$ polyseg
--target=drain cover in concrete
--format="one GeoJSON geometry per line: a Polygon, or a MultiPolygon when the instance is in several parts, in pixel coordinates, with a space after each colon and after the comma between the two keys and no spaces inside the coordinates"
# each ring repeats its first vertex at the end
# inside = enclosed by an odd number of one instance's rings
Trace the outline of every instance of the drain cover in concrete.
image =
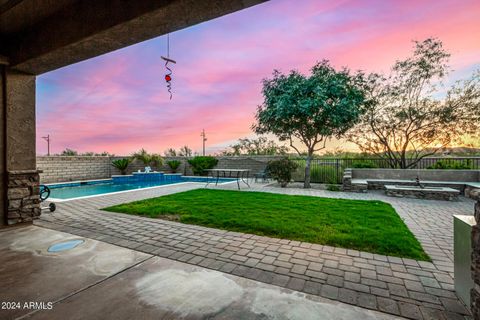
{"type": "Polygon", "coordinates": [[[84,240],[79,239],[77,240],[71,240],[59,243],[53,245],[48,248],[48,252],[59,252],[68,250],[72,249],[85,242],[84,240]]]}

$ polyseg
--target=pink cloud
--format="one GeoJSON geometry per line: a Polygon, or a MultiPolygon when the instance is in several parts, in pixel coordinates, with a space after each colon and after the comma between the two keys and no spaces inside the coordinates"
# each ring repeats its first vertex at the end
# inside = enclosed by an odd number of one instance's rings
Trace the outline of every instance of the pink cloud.
{"type": "Polygon", "coordinates": [[[107,151],[119,154],[127,154],[142,147],[159,153],[170,147],[178,148],[186,144],[197,150],[201,148],[200,130],[205,129],[208,135],[208,145],[212,148],[251,134],[250,126],[253,122],[256,106],[262,102],[261,80],[271,75],[274,68],[286,72],[294,68],[306,73],[317,60],[329,59],[337,66],[348,66],[353,69],[361,68],[367,71],[387,71],[396,59],[403,58],[411,52],[412,40],[435,36],[444,41],[444,45],[452,54],[452,66],[456,69],[469,70],[480,63],[480,21],[480,2],[473,0],[384,1],[378,0],[356,1],[328,1],[308,0],[300,1],[276,0],[171,34],[171,56],[179,62],[173,66],[173,99],[169,101],[163,77],[165,70],[160,56],[165,54],[165,37],[154,39],[52,72],[39,77],[37,95],[37,153],[45,153],[46,145],[41,136],[51,133],[54,153],[67,147],[82,151],[107,151]]]}

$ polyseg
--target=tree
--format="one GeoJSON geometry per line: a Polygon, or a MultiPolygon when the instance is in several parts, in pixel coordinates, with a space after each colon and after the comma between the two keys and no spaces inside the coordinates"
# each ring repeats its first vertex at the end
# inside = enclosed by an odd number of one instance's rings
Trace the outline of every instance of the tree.
{"type": "Polygon", "coordinates": [[[283,145],[278,145],[276,142],[265,137],[258,137],[253,139],[245,138],[241,139],[235,144],[229,146],[230,150],[223,151],[222,155],[228,156],[247,155],[285,155],[289,150],[289,148],[283,145]]]}
{"type": "Polygon", "coordinates": [[[87,152],[79,153],[78,151],[71,149],[67,148],[60,153],[55,155],[66,156],[114,156],[114,154],[111,154],[105,151],[101,153],[97,153],[88,151],[87,152]]]}
{"type": "Polygon", "coordinates": [[[192,156],[192,149],[191,149],[186,145],[182,146],[179,151],[179,156],[183,157],[185,158],[185,162],[183,175],[187,176],[187,167],[186,163],[188,159],[188,158],[192,156]]]}
{"type": "Polygon", "coordinates": [[[190,148],[186,145],[182,147],[181,147],[179,151],[179,156],[186,157],[191,157],[192,155],[192,149],[190,148]]]}
{"type": "Polygon", "coordinates": [[[90,152],[85,152],[78,155],[83,156],[114,156],[114,154],[110,154],[110,153],[106,151],[99,153],[88,151],[90,152]]]}
{"type": "Polygon", "coordinates": [[[65,151],[64,149],[60,155],[61,156],[77,156],[78,154],[78,152],[77,151],[72,149],[66,148],[65,151]]]}
{"type": "Polygon", "coordinates": [[[469,148],[474,149],[471,151],[474,151],[476,149],[480,149],[480,140],[478,137],[478,135],[474,136],[475,135],[466,135],[460,138],[460,143],[466,147],[469,148]]]}
{"type": "Polygon", "coordinates": [[[168,157],[173,157],[177,156],[177,154],[176,150],[172,148],[168,148],[164,153],[165,156],[168,157]]]}
{"type": "Polygon", "coordinates": [[[415,42],[415,48],[412,56],[406,59],[395,63],[389,76],[376,75],[370,94],[374,101],[363,116],[360,123],[352,130],[347,135],[348,140],[358,145],[362,151],[374,154],[387,160],[392,168],[412,168],[424,157],[433,155],[464,135],[478,133],[480,122],[480,72],[476,72],[471,79],[458,82],[451,87],[443,98],[439,96],[437,87],[449,72],[448,62],[449,54],[443,49],[442,42],[436,39],[429,38],[421,42],[415,42]]]}
{"type": "Polygon", "coordinates": [[[110,157],[115,155],[113,154],[112,154],[106,151],[104,151],[100,153],[95,153],[96,156],[108,156],[110,157]]]}
{"type": "Polygon", "coordinates": [[[259,134],[271,133],[277,136],[280,141],[289,141],[292,148],[302,155],[302,151],[294,145],[294,140],[298,140],[307,149],[306,156],[305,177],[304,188],[310,188],[310,165],[314,153],[324,148],[327,141],[332,137],[340,137],[357,122],[368,102],[365,91],[368,84],[363,73],[359,72],[352,74],[346,67],[337,72],[326,59],[312,67],[310,76],[305,76],[296,71],[291,71],[287,76],[275,70],[272,79],[263,79],[263,91],[264,103],[257,108],[256,118],[257,122],[253,127],[254,131],[259,134]]]}

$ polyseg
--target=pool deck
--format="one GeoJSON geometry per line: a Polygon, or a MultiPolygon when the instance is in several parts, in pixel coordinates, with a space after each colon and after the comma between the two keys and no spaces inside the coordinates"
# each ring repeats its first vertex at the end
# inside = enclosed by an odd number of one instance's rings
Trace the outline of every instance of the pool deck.
{"type": "MultiPolygon", "coordinates": [[[[149,254],[198,266],[317,296],[412,319],[462,319],[469,313],[453,292],[453,214],[473,215],[473,201],[464,198],[453,202],[397,198],[392,198],[379,193],[356,194],[309,189],[291,188],[284,189],[256,184],[251,188],[242,190],[353,199],[380,200],[391,204],[420,242],[427,253],[431,256],[433,263],[380,255],[346,249],[225,231],[173,222],[99,211],[103,207],[204,187],[202,183],[157,188],[113,195],[62,202],[54,214],[46,213],[34,224],[109,243],[149,254]]],[[[237,185],[224,185],[216,188],[234,189],[237,185]]]]}

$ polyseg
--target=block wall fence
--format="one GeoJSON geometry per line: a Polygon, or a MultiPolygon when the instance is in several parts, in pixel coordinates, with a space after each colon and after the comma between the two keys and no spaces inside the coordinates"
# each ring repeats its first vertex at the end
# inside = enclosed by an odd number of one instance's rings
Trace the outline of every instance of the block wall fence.
{"type": "MultiPolygon", "coordinates": [[[[111,178],[111,176],[120,174],[120,171],[111,165],[113,160],[125,158],[121,156],[106,157],[98,156],[39,156],[37,159],[37,169],[42,171],[40,174],[40,183],[49,183],[111,178]]],[[[216,167],[221,168],[249,169],[254,173],[264,170],[268,161],[281,158],[273,156],[256,156],[252,157],[244,156],[236,157],[216,157],[219,161],[216,167]]],[[[186,165],[186,158],[182,157],[164,157],[164,165],[153,170],[169,172],[171,171],[166,162],[172,160],[179,160],[182,164],[176,171],[185,175],[191,175],[193,174],[189,165],[186,165]]],[[[134,161],[128,168],[127,173],[131,173],[140,170],[144,171],[144,164],[138,161],[134,161]]]]}

